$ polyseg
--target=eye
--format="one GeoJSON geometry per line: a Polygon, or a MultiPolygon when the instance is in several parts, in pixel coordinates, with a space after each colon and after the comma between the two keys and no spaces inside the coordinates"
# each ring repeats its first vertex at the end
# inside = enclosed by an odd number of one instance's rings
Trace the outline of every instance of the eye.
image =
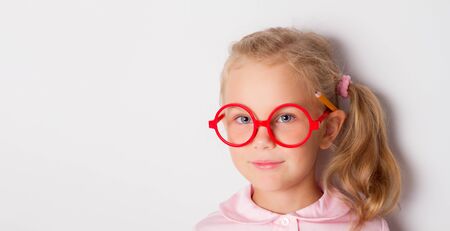
{"type": "Polygon", "coordinates": [[[279,121],[283,123],[289,122],[295,119],[295,116],[290,114],[284,114],[280,116],[279,116],[277,121],[279,121]]]}
{"type": "Polygon", "coordinates": [[[248,116],[238,116],[234,119],[238,121],[237,122],[241,124],[245,124],[249,123],[250,120],[251,122],[251,118],[248,116]]]}

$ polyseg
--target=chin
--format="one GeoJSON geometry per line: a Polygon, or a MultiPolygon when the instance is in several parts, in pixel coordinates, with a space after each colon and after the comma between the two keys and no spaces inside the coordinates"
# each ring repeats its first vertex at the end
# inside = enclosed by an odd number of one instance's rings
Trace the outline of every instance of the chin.
{"type": "Polygon", "coordinates": [[[260,189],[258,190],[267,191],[277,191],[282,189],[286,187],[286,185],[279,179],[271,179],[263,178],[259,178],[257,179],[251,179],[250,182],[253,186],[254,187],[260,189]]]}

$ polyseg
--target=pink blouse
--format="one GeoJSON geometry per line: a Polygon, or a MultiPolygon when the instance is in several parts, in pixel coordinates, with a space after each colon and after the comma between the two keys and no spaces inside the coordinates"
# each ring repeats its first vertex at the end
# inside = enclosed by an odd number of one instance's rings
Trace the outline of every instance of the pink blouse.
{"type": "MultiPolygon", "coordinates": [[[[350,222],[357,218],[351,212],[349,207],[336,196],[329,194],[326,190],[319,200],[302,209],[284,215],[272,212],[256,205],[251,198],[253,191],[253,185],[249,184],[219,205],[219,210],[210,214],[195,225],[194,230],[199,231],[271,231],[279,230],[304,231],[323,231],[327,230],[339,231],[343,230],[348,231],[351,225],[350,222]]],[[[364,231],[390,231],[387,222],[382,218],[377,218],[365,223],[362,229],[364,231]]]]}

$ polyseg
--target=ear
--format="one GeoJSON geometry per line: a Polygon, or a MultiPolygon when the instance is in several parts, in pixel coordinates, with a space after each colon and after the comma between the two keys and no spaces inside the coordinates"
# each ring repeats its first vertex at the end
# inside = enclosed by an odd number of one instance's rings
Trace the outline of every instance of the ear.
{"type": "Polygon", "coordinates": [[[320,146],[321,149],[328,149],[332,144],[341,129],[343,124],[346,117],[345,112],[341,110],[336,110],[332,112],[328,115],[328,116],[325,123],[325,131],[321,137],[320,146]]]}

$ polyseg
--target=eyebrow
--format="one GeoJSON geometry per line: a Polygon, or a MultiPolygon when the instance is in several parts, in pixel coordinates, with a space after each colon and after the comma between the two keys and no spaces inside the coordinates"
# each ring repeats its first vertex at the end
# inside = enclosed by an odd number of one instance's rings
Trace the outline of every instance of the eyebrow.
{"type": "MultiPolygon", "coordinates": [[[[290,103],[296,104],[301,106],[304,107],[309,113],[312,109],[309,106],[303,103],[299,103],[299,101],[285,101],[287,102],[283,102],[276,105],[269,110],[269,114],[271,112],[277,107],[283,104],[290,103]]],[[[245,109],[237,107],[233,107],[226,109],[231,113],[242,113],[240,112],[248,113],[245,109]]],[[[257,118],[259,118],[257,114],[254,110],[254,107],[251,107],[246,104],[242,103],[239,103],[248,107],[257,118]]],[[[234,103],[236,103],[235,101],[234,103]]]]}
{"type": "MultiPolygon", "coordinates": [[[[229,110],[230,113],[246,112],[247,112],[245,109],[237,107],[233,107],[231,108],[226,109],[229,110]]],[[[252,111],[253,111],[253,110],[249,107],[252,111]]]]}

